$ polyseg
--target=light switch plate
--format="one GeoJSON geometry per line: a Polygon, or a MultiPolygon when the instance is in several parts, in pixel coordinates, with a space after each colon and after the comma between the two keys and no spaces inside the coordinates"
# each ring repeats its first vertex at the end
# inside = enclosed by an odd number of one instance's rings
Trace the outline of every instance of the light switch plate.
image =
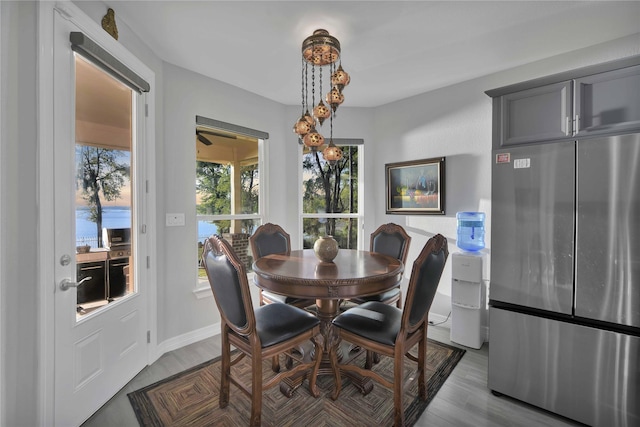
{"type": "Polygon", "coordinates": [[[166,226],[184,226],[185,224],[185,214],[183,213],[167,213],[166,216],[166,226]]]}

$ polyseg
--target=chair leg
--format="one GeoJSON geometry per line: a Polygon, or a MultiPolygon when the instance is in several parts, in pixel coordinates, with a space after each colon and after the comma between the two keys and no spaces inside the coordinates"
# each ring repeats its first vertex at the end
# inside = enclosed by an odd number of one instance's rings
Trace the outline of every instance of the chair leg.
{"type": "Polygon", "coordinates": [[[287,370],[291,370],[293,366],[293,360],[289,355],[285,355],[285,367],[287,370]]]}
{"type": "Polygon", "coordinates": [[[228,406],[229,401],[230,375],[230,346],[227,333],[228,333],[228,328],[223,324],[222,331],[222,344],[221,367],[221,379],[219,401],[220,408],[224,408],[228,406]]]}
{"type": "Polygon", "coordinates": [[[379,363],[380,361],[380,354],[367,350],[365,364],[365,369],[371,369],[373,365],[379,363]]]}
{"type": "Polygon", "coordinates": [[[280,370],[279,355],[275,355],[272,359],[272,371],[275,373],[279,373],[280,370]]]}
{"type": "Polygon", "coordinates": [[[404,351],[399,351],[400,346],[396,348],[394,359],[394,382],[393,386],[394,394],[394,426],[399,427],[404,425],[403,395],[403,381],[404,351]]]}
{"type": "MultiPolygon", "coordinates": [[[[334,373],[335,385],[334,391],[331,396],[332,400],[337,400],[341,391],[341,377],[340,370],[338,365],[336,351],[334,347],[332,347],[329,352],[329,356],[332,369],[334,373]]],[[[321,353],[320,356],[321,358],[321,353]]]]}
{"type": "Polygon", "coordinates": [[[372,351],[368,350],[366,350],[365,369],[371,370],[370,369],[372,368],[373,364],[374,354],[372,351]]]}
{"type": "Polygon", "coordinates": [[[255,427],[261,426],[261,419],[262,397],[263,392],[262,385],[263,374],[262,369],[262,361],[259,356],[259,351],[252,352],[255,356],[251,358],[252,368],[252,380],[251,397],[252,401],[251,406],[251,411],[250,426],[255,427]]]}
{"type": "Polygon", "coordinates": [[[419,396],[422,401],[427,400],[426,373],[426,360],[427,340],[426,327],[419,342],[418,351],[419,351],[418,360],[418,384],[419,396]]]}
{"type": "Polygon", "coordinates": [[[265,305],[265,302],[263,296],[263,291],[264,290],[260,289],[259,296],[259,305],[261,306],[265,305]]]}

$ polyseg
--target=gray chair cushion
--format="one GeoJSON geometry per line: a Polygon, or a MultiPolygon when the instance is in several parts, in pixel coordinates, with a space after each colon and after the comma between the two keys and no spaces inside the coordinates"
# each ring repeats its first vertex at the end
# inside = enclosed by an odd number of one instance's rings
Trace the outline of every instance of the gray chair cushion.
{"type": "Polygon", "coordinates": [[[429,253],[427,257],[417,271],[411,274],[418,274],[415,283],[416,290],[410,309],[409,324],[412,326],[419,322],[429,310],[436,293],[448,255],[446,248],[437,253],[429,253]]]}
{"type": "Polygon", "coordinates": [[[286,236],[279,233],[275,233],[271,234],[259,234],[254,237],[255,241],[255,246],[257,253],[253,255],[258,259],[271,254],[285,253],[289,253],[289,241],[286,236]]]}
{"type": "Polygon", "coordinates": [[[353,297],[352,301],[362,302],[375,301],[381,302],[398,296],[400,292],[400,288],[398,287],[380,294],[365,296],[354,298],[353,297]]]}
{"type": "Polygon", "coordinates": [[[389,234],[387,233],[381,233],[373,237],[372,247],[372,251],[384,254],[398,259],[402,259],[402,254],[407,243],[403,236],[398,233],[389,234]]]}
{"type": "Polygon", "coordinates": [[[349,309],[334,319],[333,324],[343,329],[373,341],[388,345],[394,345],[400,328],[402,316],[402,311],[396,307],[378,302],[367,302],[356,307],[349,309]]]}
{"type": "Polygon", "coordinates": [[[212,251],[204,253],[205,259],[205,265],[212,290],[218,302],[220,309],[223,311],[229,322],[238,328],[245,328],[247,325],[246,309],[244,304],[237,271],[234,266],[224,254],[216,254],[212,251]]]}
{"type": "Polygon", "coordinates": [[[279,302],[285,304],[294,304],[303,301],[303,299],[278,294],[263,290],[262,293],[263,297],[268,300],[274,302],[279,302]]]}
{"type": "Polygon", "coordinates": [[[255,310],[256,326],[257,333],[261,341],[262,348],[268,347],[279,343],[285,341],[313,328],[320,323],[319,319],[312,314],[293,306],[279,303],[274,303],[261,306],[255,310]]]}

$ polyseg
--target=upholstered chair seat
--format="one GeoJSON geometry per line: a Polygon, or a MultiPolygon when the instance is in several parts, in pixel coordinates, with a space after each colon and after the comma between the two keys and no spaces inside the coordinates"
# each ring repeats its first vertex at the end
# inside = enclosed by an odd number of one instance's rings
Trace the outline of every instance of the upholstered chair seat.
{"type": "Polygon", "coordinates": [[[320,323],[318,318],[310,313],[288,305],[279,303],[275,303],[255,308],[256,330],[263,348],[271,346],[290,339],[302,333],[311,329],[320,323]]]}
{"type": "Polygon", "coordinates": [[[379,294],[372,295],[359,297],[357,300],[358,303],[371,302],[370,301],[387,303],[392,300],[395,301],[399,301],[401,293],[399,286],[395,288],[390,290],[379,294]]]}
{"type": "Polygon", "coordinates": [[[335,319],[334,325],[358,335],[366,339],[382,343],[390,346],[394,345],[401,325],[402,310],[390,305],[378,302],[368,302],[350,309],[335,319]]]}

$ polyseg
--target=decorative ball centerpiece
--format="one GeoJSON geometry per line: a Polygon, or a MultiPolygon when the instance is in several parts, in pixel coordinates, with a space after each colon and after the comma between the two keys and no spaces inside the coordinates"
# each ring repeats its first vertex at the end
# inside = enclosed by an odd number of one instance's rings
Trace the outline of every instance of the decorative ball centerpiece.
{"type": "Polygon", "coordinates": [[[314,244],[314,251],[317,258],[323,262],[332,262],[338,254],[339,248],[337,241],[330,235],[322,236],[317,239],[314,244]]]}

